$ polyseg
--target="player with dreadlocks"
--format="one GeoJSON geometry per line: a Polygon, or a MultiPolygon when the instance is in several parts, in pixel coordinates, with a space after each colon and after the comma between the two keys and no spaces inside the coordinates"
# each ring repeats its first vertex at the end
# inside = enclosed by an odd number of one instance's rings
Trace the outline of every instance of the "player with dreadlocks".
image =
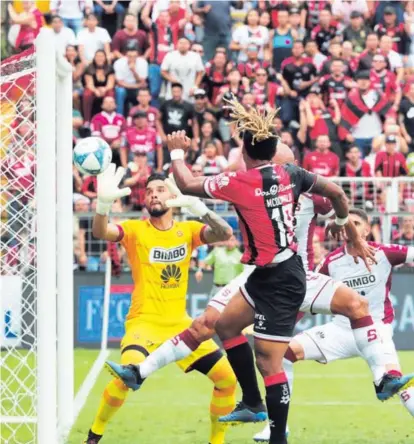
{"type": "MultiPolygon", "coordinates": [[[[234,204],[239,217],[241,230],[246,248],[242,260],[245,264],[257,265],[246,282],[231,299],[215,326],[227,352],[229,360],[240,382],[253,381],[255,377],[254,363],[247,340],[241,333],[244,328],[254,322],[254,331],[256,362],[266,386],[266,401],[271,431],[270,444],[287,444],[285,434],[290,398],[286,375],[283,370],[282,361],[292,335],[299,308],[303,302],[306,290],[306,276],[302,261],[296,253],[297,249],[294,227],[295,211],[300,194],[308,191],[329,198],[337,216],[328,229],[334,237],[345,234],[354,247],[354,255],[374,260],[372,253],[348,218],[348,206],[345,193],[336,185],[319,176],[314,175],[292,164],[278,165],[270,163],[276,152],[277,137],[274,133],[273,121],[277,111],[265,114],[254,109],[248,111],[234,99],[229,104],[234,119],[243,138],[243,155],[247,171],[208,177],[193,177],[184,163],[184,155],[191,142],[182,131],[168,136],[168,146],[170,150],[175,180],[181,192],[188,195],[226,200],[234,204]]],[[[140,384],[145,376],[141,375],[139,366],[129,366],[119,373],[125,384],[140,384]]],[[[187,333],[173,338],[178,351],[194,347],[195,337],[189,342],[187,333]]]]}

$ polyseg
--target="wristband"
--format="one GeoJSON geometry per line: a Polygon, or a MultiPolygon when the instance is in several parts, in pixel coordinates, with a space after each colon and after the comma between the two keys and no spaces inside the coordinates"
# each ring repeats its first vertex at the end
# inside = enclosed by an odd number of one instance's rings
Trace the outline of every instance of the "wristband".
{"type": "Polygon", "coordinates": [[[337,215],[335,219],[335,224],[339,226],[343,226],[347,223],[349,218],[348,217],[348,216],[344,218],[339,218],[337,215]]]}
{"type": "Polygon", "coordinates": [[[175,149],[170,152],[170,157],[172,161],[177,160],[184,160],[184,150],[180,149],[175,149]]]}
{"type": "Polygon", "coordinates": [[[96,207],[96,213],[102,216],[108,216],[112,206],[112,203],[109,203],[103,202],[98,199],[96,207]]]}

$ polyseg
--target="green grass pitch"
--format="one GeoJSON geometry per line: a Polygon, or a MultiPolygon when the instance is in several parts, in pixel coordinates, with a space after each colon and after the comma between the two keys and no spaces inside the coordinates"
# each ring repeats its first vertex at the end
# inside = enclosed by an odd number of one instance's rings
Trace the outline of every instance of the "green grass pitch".
{"type": "MultiPolygon", "coordinates": [[[[369,370],[361,358],[333,363],[326,366],[310,362],[295,364],[295,380],[289,422],[291,433],[289,444],[414,444],[414,420],[395,398],[385,403],[376,400],[369,370]]],[[[138,393],[130,393],[126,403],[108,426],[102,444],[208,444],[209,418],[208,410],[212,386],[207,378],[195,372],[185,375],[176,366],[171,365],[149,378],[138,393]]],[[[110,377],[106,372],[102,371],[70,435],[68,444],[80,444],[88,431],[99,403],[101,394],[110,377]]],[[[75,365],[76,387],[79,387],[99,352],[79,349],[75,353],[75,365]]],[[[230,428],[227,435],[227,444],[242,444],[253,443],[252,436],[263,427],[259,424],[230,428]]],[[[401,363],[406,372],[414,370],[414,352],[400,352],[401,363]]],[[[7,438],[2,426],[0,443],[15,444],[7,438]]],[[[114,350],[110,359],[119,360],[119,353],[114,350]]],[[[24,436],[19,436],[21,442],[25,442],[24,436]]]]}

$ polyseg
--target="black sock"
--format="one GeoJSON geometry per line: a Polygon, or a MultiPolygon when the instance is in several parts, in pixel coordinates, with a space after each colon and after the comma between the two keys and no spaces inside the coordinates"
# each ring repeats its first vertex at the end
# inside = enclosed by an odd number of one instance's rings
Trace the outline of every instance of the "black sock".
{"type": "Polygon", "coordinates": [[[223,345],[226,350],[228,359],[232,367],[237,378],[243,393],[243,402],[251,407],[256,407],[262,404],[255,368],[253,353],[251,348],[245,336],[241,335],[238,337],[223,341],[223,345]]]}
{"type": "Polygon", "coordinates": [[[266,401],[270,427],[271,433],[269,444],[287,444],[286,435],[286,429],[290,400],[290,392],[285,373],[283,372],[270,376],[264,378],[266,387],[266,401]]]}

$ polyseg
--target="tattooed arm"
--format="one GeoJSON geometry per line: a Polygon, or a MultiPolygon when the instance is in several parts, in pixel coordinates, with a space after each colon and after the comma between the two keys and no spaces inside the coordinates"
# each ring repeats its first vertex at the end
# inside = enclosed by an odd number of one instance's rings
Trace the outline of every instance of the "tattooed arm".
{"type": "Polygon", "coordinates": [[[201,219],[207,226],[202,235],[204,243],[209,244],[227,240],[231,238],[233,234],[233,231],[230,225],[222,218],[212,211],[209,210],[201,219]]]}

